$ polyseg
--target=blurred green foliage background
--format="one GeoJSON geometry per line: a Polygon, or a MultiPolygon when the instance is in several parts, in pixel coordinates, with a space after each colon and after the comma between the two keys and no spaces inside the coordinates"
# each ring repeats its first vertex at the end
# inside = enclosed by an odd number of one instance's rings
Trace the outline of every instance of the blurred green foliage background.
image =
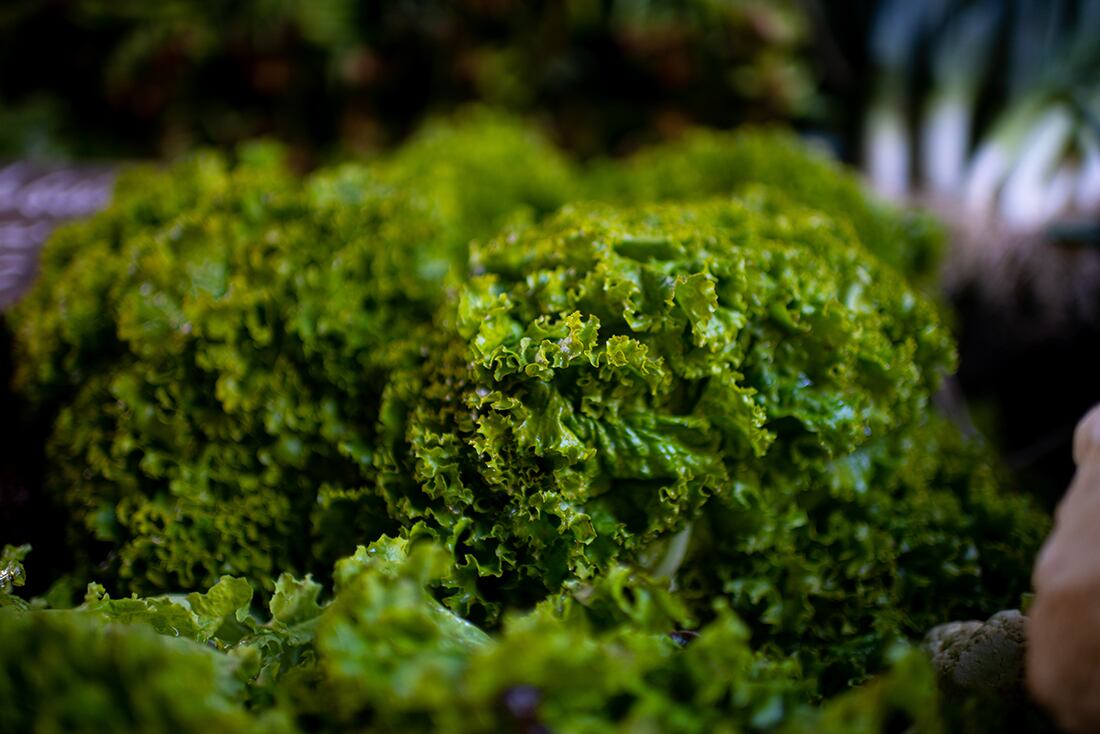
{"type": "Polygon", "coordinates": [[[670,134],[689,124],[727,127],[739,123],[805,115],[814,105],[815,79],[806,58],[811,37],[809,17],[799,0],[561,0],[546,2],[511,0],[397,0],[246,0],[231,3],[188,0],[13,0],[0,7],[0,68],[15,71],[0,76],[0,156],[171,156],[199,145],[227,146],[262,134],[292,143],[307,164],[321,150],[375,150],[403,138],[427,114],[475,100],[538,117],[564,146],[583,155],[615,151],[670,134]]]}

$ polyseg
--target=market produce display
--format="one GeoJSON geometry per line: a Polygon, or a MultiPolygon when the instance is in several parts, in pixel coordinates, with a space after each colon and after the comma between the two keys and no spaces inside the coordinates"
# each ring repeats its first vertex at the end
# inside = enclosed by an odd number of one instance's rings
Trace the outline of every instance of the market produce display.
{"type": "Polygon", "coordinates": [[[77,545],[106,540],[115,573],[136,591],[188,588],[211,583],[224,573],[248,576],[269,588],[282,569],[331,568],[331,549],[351,550],[363,530],[346,515],[360,511],[375,535],[391,527],[361,488],[376,482],[374,428],[387,372],[418,340],[414,333],[427,326],[446,275],[463,259],[466,238],[490,232],[508,216],[549,211],[564,200],[565,163],[521,127],[481,118],[449,133],[427,131],[420,141],[375,167],[344,167],[316,174],[303,184],[288,172],[269,149],[250,148],[233,169],[217,156],[196,156],[165,174],[137,170],[121,179],[115,204],[103,215],[59,233],[42,257],[43,285],[22,304],[14,319],[21,333],[18,378],[36,402],[59,409],[50,448],[51,484],[63,496],[82,535],[77,545]],[[429,168],[441,148],[456,151],[429,168]]]}
{"type": "MultiPolygon", "coordinates": [[[[620,163],[573,164],[522,124],[475,110],[454,124],[436,124],[385,158],[293,176],[270,145],[245,148],[231,164],[216,155],[197,155],[167,170],[123,174],[112,206],[100,216],[57,232],[44,253],[40,284],[13,314],[21,393],[52,420],[47,487],[66,510],[73,569],[41,600],[5,595],[0,619],[0,716],[14,728],[27,727],[47,698],[64,702],[39,730],[488,731],[938,731],[941,724],[933,668],[908,642],[943,622],[1018,606],[1047,520],[1005,486],[984,449],[936,414],[931,398],[955,362],[950,336],[919,287],[935,259],[935,227],[866,198],[855,180],[783,133],[698,134],[620,163]],[[177,667],[194,688],[174,693],[139,671],[177,667]],[[104,675],[135,683],[102,690],[104,675]]],[[[20,579],[22,550],[10,549],[2,577],[20,579]]]]}
{"type": "Polygon", "coordinates": [[[929,665],[918,652],[898,650],[888,674],[817,709],[804,705],[808,690],[792,663],[767,659],[748,648],[746,627],[725,607],[699,632],[667,633],[690,619],[663,588],[633,579],[627,570],[619,567],[582,595],[555,595],[530,612],[510,616],[499,634],[490,637],[438,603],[426,589],[449,572],[449,555],[437,547],[384,538],[337,564],[335,598],[318,605],[319,586],[307,578],[281,577],[260,624],[249,611],[249,584],[225,578],[206,593],[191,593],[184,598],[110,599],[94,583],[80,608],[64,611],[27,611],[18,607],[0,608],[0,697],[0,727],[14,731],[73,732],[168,732],[421,731],[462,732],[533,731],[713,731],[852,732],[879,731],[898,719],[937,731],[935,687],[929,665]]]}

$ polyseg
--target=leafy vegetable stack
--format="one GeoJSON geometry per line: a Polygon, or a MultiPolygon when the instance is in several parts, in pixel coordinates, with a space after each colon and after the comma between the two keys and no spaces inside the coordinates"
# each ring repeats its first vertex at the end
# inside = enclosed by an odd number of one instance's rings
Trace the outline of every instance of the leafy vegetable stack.
{"type": "MultiPolygon", "coordinates": [[[[134,590],[195,588],[228,573],[248,576],[268,587],[282,568],[330,568],[337,544],[346,553],[356,546],[341,527],[347,496],[370,517],[382,517],[358,489],[374,482],[374,426],[387,369],[405,358],[414,333],[427,326],[447,274],[465,259],[466,240],[497,228],[507,216],[554,209],[565,197],[566,163],[524,128],[482,113],[455,132],[428,130],[419,141],[374,167],[348,166],[316,174],[302,185],[268,148],[250,148],[233,169],[217,157],[199,156],[164,174],[136,170],[120,182],[116,203],[105,214],[58,234],[44,255],[42,285],[17,312],[21,381],[30,397],[59,412],[51,440],[52,487],[72,510],[78,546],[89,547],[89,538],[110,543],[112,572],[134,590]],[[430,166],[441,147],[454,152],[430,166]]],[[[380,528],[356,527],[354,538],[376,536],[380,528]]]]}
{"type": "Polygon", "coordinates": [[[699,633],[667,633],[688,616],[668,592],[617,567],[582,596],[556,595],[526,613],[510,615],[499,634],[488,636],[435,601],[427,590],[449,573],[450,555],[430,545],[384,538],[336,564],[336,597],[320,605],[318,583],[282,575],[259,623],[249,611],[248,583],[226,577],[208,591],[177,598],[111,599],[94,583],[76,610],[29,610],[17,598],[0,594],[0,674],[0,725],[6,730],[55,732],[170,732],[425,731],[458,732],[537,731],[779,731],[795,734],[880,731],[895,721],[913,721],[925,731],[937,731],[936,698],[929,665],[919,652],[897,650],[890,673],[817,709],[805,704],[807,686],[792,663],[767,659],[748,648],[746,628],[726,607],[699,633]]]}
{"type": "MultiPolygon", "coordinates": [[[[934,693],[925,661],[895,645],[944,620],[1016,604],[1045,524],[1027,503],[1000,489],[981,451],[934,414],[930,398],[953,363],[952,345],[933,308],[887,261],[920,278],[932,231],[864,199],[855,183],[781,135],[699,136],[628,162],[580,170],[510,121],[479,112],[457,128],[436,127],[388,158],[293,178],[266,148],[250,149],[235,168],[203,156],[164,174],[140,172],[125,181],[111,211],[54,238],[39,289],[17,314],[24,391],[55,417],[50,486],[70,510],[79,577],[98,579],[77,611],[34,611],[10,595],[0,626],[66,665],[86,645],[94,662],[65,680],[34,677],[18,652],[0,659],[0,698],[31,701],[83,692],[116,667],[114,636],[135,635],[134,656],[172,654],[140,625],[215,647],[181,652],[181,665],[210,666],[190,717],[270,730],[711,730],[878,731],[895,712],[934,729],[934,693]],[[891,667],[889,677],[814,711],[807,705],[891,667]],[[194,592],[187,596],[111,600],[107,592],[194,592]],[[693,179],[685,173],[706,160],[715,167],[693,179]],[[713,160],[740,161],[728,176],[713,160]],[[271,604],[253,609],[253,588],[271,604]]],[[[130,716],[147,728],[172,707],[130,716]]],[[[132,696],[105,711],[143,705],[132,696]]],[[[203,726],[180,717],[180,732],[203,726]]]]}
{"type": "Polygon", "coordinates": [[[618,210],[597,206],[568,207],[541,226],[510,232],[471,253],[472,276],[439,319],[445,337],[419,372],[395,377],[384,414],[405,417],[393,434],[394,464],[382,485],[391,518],[436,536],[454,551],[457,575],[446,603],[464,615],[494,621],[501,608],[533,602],[564,584],[596,578],[614,562],[626,562],[674,579],[696,614],[705,618],[715,597],[727,597],[756,624],[759,635],[806,663],[806,670],[847,680],[877,666],[890,637],[935,623],[947,609],[963,613],[969,603],[1011,605],[1043,530],[1024,504],[998,493],[974,450],[930,414],[929,399],[953,355],[931,305],[914,294],[897,275],[851,245],[849,230],[816,213],[760,193],[741,199],[618,210]],[[929,593],[940,599],[932,610],[922,608],[929,593]]]}

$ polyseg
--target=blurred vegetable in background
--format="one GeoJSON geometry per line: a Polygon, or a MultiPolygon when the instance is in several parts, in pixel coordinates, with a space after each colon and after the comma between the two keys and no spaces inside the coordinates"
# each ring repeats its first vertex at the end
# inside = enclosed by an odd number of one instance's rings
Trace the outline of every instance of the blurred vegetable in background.
{"type": "Polygon", "coordinates": [[[1100,46],[1095,39],[1100,23],[1100,3],[1095,0],[978,0],[914,3],[893,0],[879,4],[870,40],[873,60],[878,70],[877,98],[868,114],[865,153],[872,183],[883,192],[898,197],[917,189],[937,200],[959,196],[971,217],[995,217],[1011,229],[1034,229],[1072,213],[1096,213],[1100,198],[1095,158],[1100,139],[1096,124],[1100,109],[1100,46]],[[918,117],[919,134],[911,134],[907,121],[918,117]],[[921,89],[922,73],[927,73],[928,90],[921,89]],[[929,44],[928,59],[918,51],[929,44]]]}
{"type": "Polygon", "coordinates": [[[1094,375],[1100,368],[1100,175],[1100,5],[1096,0],[975,0],[914,3],[892,0],[876,4],[869,37],[871,71],[877,78],[863,129],[864,166],[877,190],[894,198],[928,206],[946,221],[951,237],[942,282],[958,311],[961,356],[960,383],[983,430],[1000,443],[1014,469],[1052,506],[1072,476],[1070,440],[1075,422],[1100,396],[1094,375]]]}
{"type": "Polygon", "coordinates": [[[21,71],[0,78],[0,155],[174,155],[197,145],[229,146],[256,135],[276,135],[308,158],[336,147],[369,151],[402,138],[427,114],[475,99],[535,115],[548,122],[558,140],[584,155],[612,151],[669,134],[688,123],[727,127],[743,121],[796,117],[812,110],[814,77],[806,62],[809,26],[797,0],[678,0],[664,4],[639,0],[576,0],[536,3],[502,0],[367,2],[363,0],[250,0],[234,3],[126,0],[13,0],[0,9],[0,67],[21,71]]]}

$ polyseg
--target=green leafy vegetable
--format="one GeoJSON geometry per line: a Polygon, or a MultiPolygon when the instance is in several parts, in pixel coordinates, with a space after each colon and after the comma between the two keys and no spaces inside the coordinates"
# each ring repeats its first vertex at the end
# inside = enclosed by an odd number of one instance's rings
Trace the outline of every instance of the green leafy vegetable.
{"type": "Polygon", "coordinates": [[[96,577],[78,608],[61,612],[12,595],[27,548],[4,550],[0,594],[0,671],[0,708],[18,730],[63,731],[82,705],[88,730],[864,732],[907,726],[935,732],[941,719],[928,662],[904,644],[936,624],[1015,605],[1047,523],[1029,504],[1004,490],[984,451],[935,414],[931,398],[955,361],[934,305],[914,290],[934,256],[935,229],[867,199],[856,182],[778,133],[696,134],[678,144],[580,172],[524,127],[482,110],[454,125],[437,124],[388,157],[294,177],[271,145],[251,146],[234,163],[199,155],[166,172],[136,171],[123,178],[114,205],[99,217],[60,231],[45,252],[41,285],[14,315],[20,354],[18,386],[51,422],[48,486],[67,510],[77,578],[96,577]]]}
{"type": "Polygon", "coordinates": [[[84,549],[102,540],[115,550],[110,563],[120,587],[144,590],[196,589],[226,574],[243,575],[270,589],[280,569],[325,571],[359,541],[393,528],[366,489],[375,481],[374,429],[388,370],[414,356],[449,273],[465,258],[467,240],[490,232],[511,215],[533,216],[557,205],[568,168],[548,146],[517,124],[481,113],[451,128],[434,128],[390,159],[318,173],[301,185],[279,162],[277,151],[253,147],[232,167],[215,156],[198,156],[163,174],[140,169],[122,178],[114,205],[102,215],[58,233],[44,253],[41,284],[13,316],[19,332],[19,384],[47,413],[58,412],[50,442],[50,486],[71,510],[74,544],[84,549]]]}
{"type": "MultiPolygon", "coordinates": [[[[314,585],[285,583],[272,599],[273,611],[297,594],[311,610],[293,627],[277,616],[266,623],[244,616],[249,632],[235,639],[216,634],[205,648],[171,628],[196,600],[128,599],[151,612],[147,618],[111,616],[105,623],[100,601],[69,611],[0,611],[0,721],[15,731],[224,731],[491,732],[517,729],[591,732],[702,731],[863,732],[884,730],[889,722],[912,721],[920,732],[937,732],[937,694],[927,661],[918,652],[895,651],[892,670],[880,680],[815,709],[808,702],[810,692],[794,660],[771,660],[750,649],[748,628],[724,604],[715,605],[713,621],[694,633],[675,632],[692,620],[664,586],[618,565],[601,579],[547,599],[531,612],[510,615],[499,633],[489,636],[442,606],[431,593],[451,571],[450,554],[433,544],[385,538],[337,563],[335,597],[318,607],[314,585]]],[[[217,588],[234,586],[226,579],[200,599],[222,598],[217,588]]]]}
{"type": "Polygon", "coordinates": [[[672,576],[698,618],[708,618],[714,598],[727,598],[771,650],[801,659],[807,676],[821,676],[825,690],[838,690],[880,668],[892,639],[918,633],[946,611],[1012,603],[1019,595],[1045,524],[1026,504],[998,495],[981,453],[930,413],[932,394],[954,357],[932,305],[913,293],[900,277],[853,245],[848,227],[759,191],[740,200],[619,210],[598,206],[569,207],[542,225],[510,232],[472,251],[473,276],[440,318],[443,333],[423,368],[394,376],[384,413],[405,416],[390,432],[391,452],[383,486],[391,518],[441,540],[453,553],[456,570],[443,599],[462,615],[491,624],[506,608],[529,605],[573,581],[597,578],[617,562],[672,576]]]}
{"type": "Polygon", "coordinates": [[[589,181],[592,197],[630,203],[695,199],[744,191],[747,187],[762,186],[784,196],[794,203],[824,212],[838,223],[847,223],[866,249],[918,282],[928,282],[934,275],[942,245],[942,232],[929,216],[897,209],[868,195],[857,179],[789,133],[778,130],[737,131],[732,133],[701,130],[690,132],[680,140],[644,150],[622,164],[612,162],[595,166],[589,181]]]}
{"type": "Polygon", "coordinates": [[[10,595],[14,587],[24,586],[25,581],[25,574],[22,562],[31,549],[29,545],[14,546],[5,545],[0,556],[0,595],[10,595]]]}
{"type": "MultiPolygon", "coordinates": [[[[104,623],[101,618],[80,612],[54,611],[21,612],[3,608],[0,612],[0,730],[51,734],[65,732],[210,732],[244,732],[261,730],[239,703],[244,688],[234,671],[233,659],[190,640],[167,637],[142,624],[104,623]]],[[[263,730],[276,732],[288,730],[271,716],[263,730]]]]}

